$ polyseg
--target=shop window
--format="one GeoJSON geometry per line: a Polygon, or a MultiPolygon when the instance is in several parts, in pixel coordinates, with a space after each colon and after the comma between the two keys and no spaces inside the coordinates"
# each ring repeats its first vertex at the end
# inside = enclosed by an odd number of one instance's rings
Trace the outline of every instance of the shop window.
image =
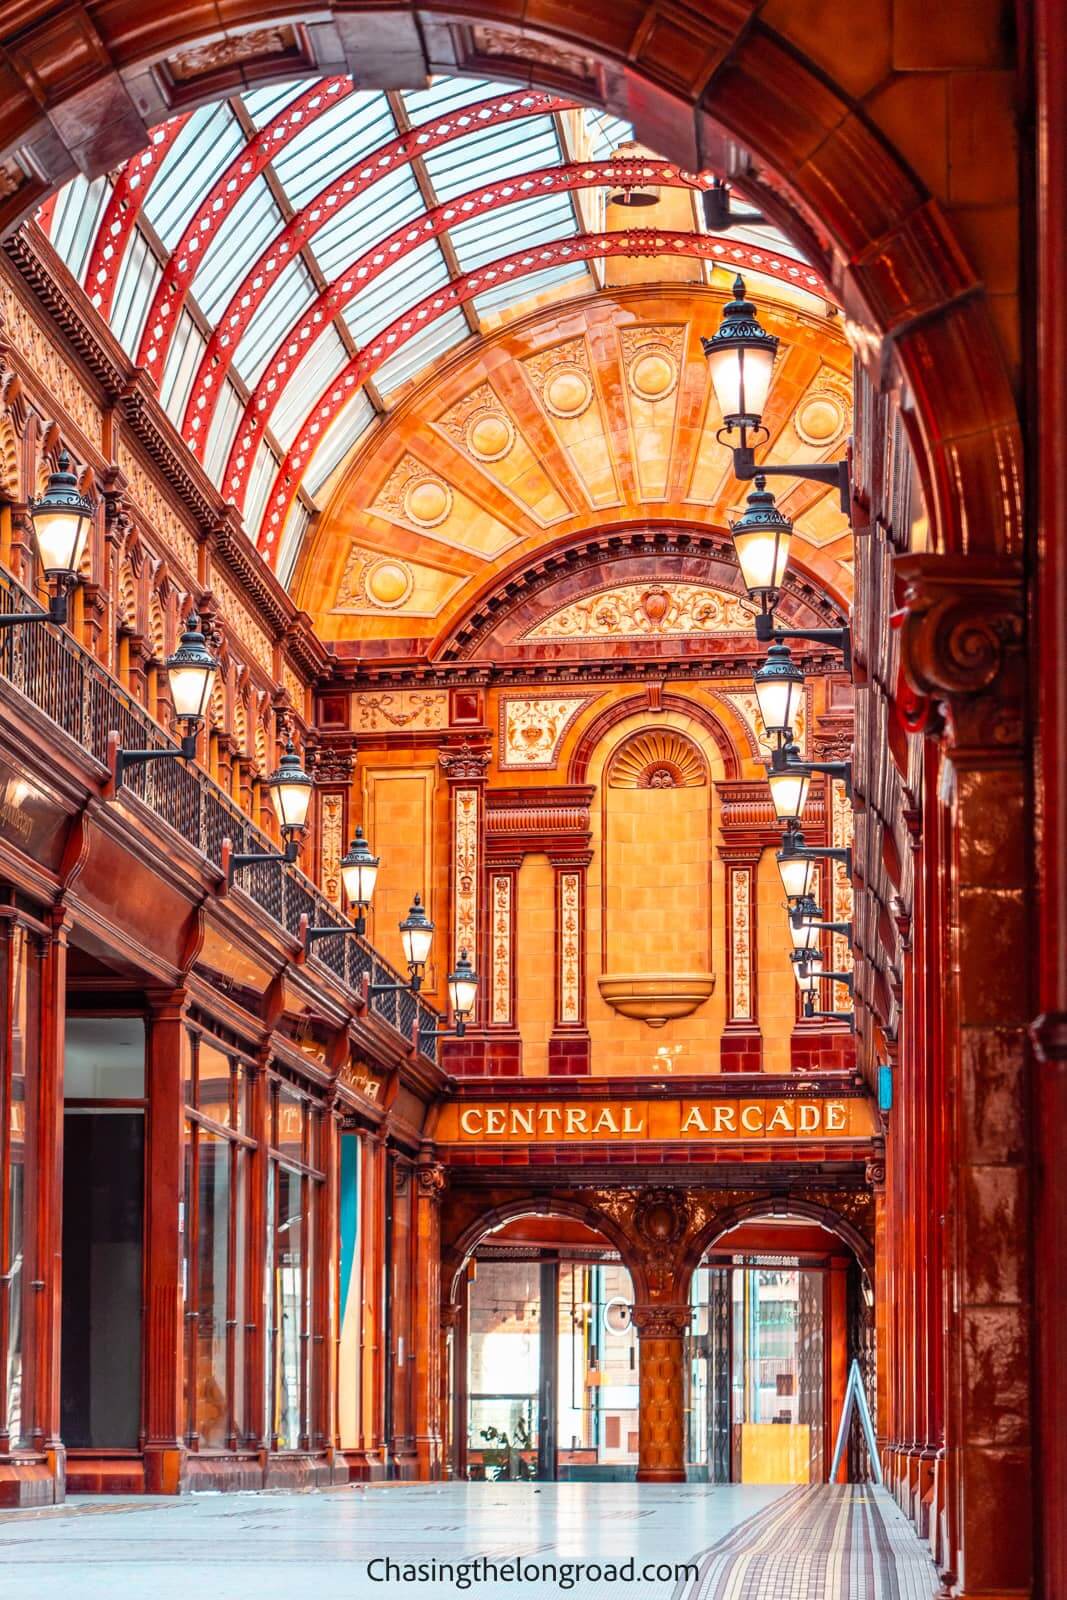
{"type": "Polygon", "coordinates": [[[267,1313],[268,1321],[268,1380],[270,1385],[272,1443],[276,1450],[309,1449],[322,1443],[321,1422],[315,1415],[317,1361],[323,1359],[321,1333],[316,1324],[314,1291],[318,1235],[321,1224],[324,1173],[317,1163],[319,1139],[313,1128],[319,1120],[306,1100],[280,1081],[274,1087],[272,1115],[274,1134],[268,1185],[267,1313]]]}
{"type": "Polygon", "coordinates": [[[39,1037],[36,1021],[38,1001],[37,964],[29,935],[14,925],[3,945],[3,985],[10,1026],[0,1037],[0,1218],[0,1384],[0,1448],[16,1449],[31,1442],[32,1422],[24,1380],[27,1343],[24,1322],[29,1313],[27,1286],[34,1273],[27,1270],[27,1174],[32,1160],[33,1116],[32,1076],[39,1037]]]}
{"type": "Polygon", "coordinates": [[[256,1145],[248,1135],[251,1080],[242,1061],[205,1037],[194,1040],[187,1090],[185,1201],[187,1337],[186,1395],[187,1441],[198,1450],[232,1449],[249,1442],[246,1363],[249,1269],[255,1243],[250,1236],[249,1199],[256,1145]]]}
{"type": "Polygon", "coordinates": [[[63,1242],[61,1378],[62,1437],[69,1449],[137,1448],[140,1429],[141,1397],[140,1337],[142,1304],[144,1164],[145,1154],[145,1029],[140,1017],[73,1017],[67,1017],[64,1083],[63,1242]]]}

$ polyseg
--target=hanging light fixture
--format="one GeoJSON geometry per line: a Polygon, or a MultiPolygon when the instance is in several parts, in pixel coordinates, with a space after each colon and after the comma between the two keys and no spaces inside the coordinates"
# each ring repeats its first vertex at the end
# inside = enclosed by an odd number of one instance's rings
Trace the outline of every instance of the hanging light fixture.
{"type": "Polygon", "coordinates": [[[352,926],[310,926],[307,914],[302,914],[299,927],[299,936],[305,952],[313,940],[326,937],[364,936],[366,932],[366,913],[372,900],[381,859],[372,854],[361,827],[357,827],[348,851],[338,864],[346,901],[357,912],[352,926]]]}
{"type": "MultiPolygon", "coordinates": [[[[623,172],[615,184],[609,187],[607,198],[608,203],[627,207],[644,208],[657,204],[660,198],[660,190],[657,185],[635,180],[638,174],[623,172]]],[[[650,158],[650,153],[637,142],[632,140],[623,142],[612,153],[611,160],[636,166],[644,158],[650,158]]]]}
{"type": "Polygon", "coordinates": [[[853,929],[852,922],[823,921],[823,914],[812,896],[805,896],[789,909],[789,919],[795,948],[813,949],[817,947],[820,934],[826,932],[847,938],[851,944],[853,929]]]}
{"type": "MultiPolygon", "coordinates": [[[[178,648],[164,663],[172,701],[177,719],[188,724],[188,731],[192,731],[202,723],[207,714],[220,663],[208,650],[197,614],[193,613],[188,618],[178,648]]],[[[183,753],[191,757],[195,750],[186,752],[183,744],[183,753]]]]}
{"type": "Polygon", "coordinates": [[[793,523],[776,508],[774,496],[766,490],[766,481],[762,474],[756,477],[754,490],[747,496],[745,509],[740,516],[730,522],[730,530],[743,581],[751,599],[768,615],[775,609],[784,580],[788,564],[793,523]]]}
{"type": "Polygon", "coordinates": [[[778,757],[791,750],[799,756],[796,745],[788,742],[783,748],[773,751],[771,767],[767,775],[776,819],[780,825],[799,824],[802,818],[810,786],[810,774],[805,766],[797,762],[791,763],[779,762],[778,757]]]}
{"type": "Polygon", "coordinates": [[[290,736],[278,767],[265,781],[282,835],[287,842],[294,840],[306,825],[313,785],[312,779],[304,770],[290,736]]]}
{"type": "Polygon", "coordinates": [[[159,760],[181,758],[190,762],[196,758],[198,732],[205,719],[219,668],[219,662],[208,648],[196,613],[191,613],[187,619],[177,650],[162,663],[167,674],[174,711],[182,729],[177,748],[170,746],[147,749],[125,749],[121,747],[119,732],[111,731],[108,736],[108,759],[112,774],[109,797],[113,799],[129,767],[159,760]]]}
{"type": "Polygon", "coordinates": [[[776,642],[770,647],[765,663],[754,673],[754,685],[761,717],[767,734],[780,745],[792,737],[805,686],[804,674],[793,661],[788,646],[776,642]]]}
{"type": "MultiPolygon", "coordinates": [[[[227,885],[232,884],[234,873],[250,865],[271,861],[293,864],[298,859],[301,839],[306,826],[314,781],[304,769],[291,737],[287,736],[286,748],[277,768],[265,781],[284,842],[282,852],[263,852],[233,853],[231,840],[223,840],[222,865],[227,885]]],[[[344,932],[340,929],[330,932],[344,932]]]]}
{"type": "Polygon", "coordinates": [[[348,851],[339,861],[339,871],[347,902],[357,910],[355,930],[360,935],[365,934],[365,914],[372,901],[381,859],[372,854],[361,827],[357,827],[348,851]]]}
{"type": "Polygon", "coordinates": [[[793,949],[790,956],[796,981],[802,995],[814,991],[822,970],[823,959],[820,953],[804,948],[793,949]]]}
{"type": "Polygon", "coordinates": [[[732,450],[734,475],[741,481],[749,481],[759,473],[821,482],[838,488],[841,511],[848,517],[852,506],[848,456],[837,462],[765,464],[756,465],[754,447],[770,437],[762,421],[779,340],[761,326],[755,304],[747,299],[744,281],[739,275],[733,285],[734,298],[724,306],[720,326],[712,337],[701,339],[724,424],[716,437],[732,450]],[[735,444],[730,437],[737,429],[741,441],[735,444]]]}
{"type": "Polygon", "coordinates": [[[76,585],[91,527],[94,508],[92,500],[81,492],[68,453],[64,450],[59,457],[56,470],[50,473],[44,494],[28,503],[37,551],[50,594],[48,611],[0,614],[0,626],[13,626],[46,621],[61,625],[68,621],[68,592],[76,585]]]}
{"type": "Polygon", "coordinates": [[[851,800],[851,762],[808,762],[803,760],[795,743],[791,740],[772,752],[768,780],[777,821],[781,824],[792,827],[800,824],[807,799],[811,776],[820,773],[844,782],[847,796],[851,800]]]}
{"type": "MultiPolygon", "coordinates": [[[[784,849],[776,854],[776,860],[786,898],[791,901],[802,899],[813,895],[817,874],[815,861],[806,855],[786,853],[784,849]]],[[[786,839],[792,836],[787,834],[786,839]]]]}
{"type": "Polygon", "coordinates": [[[463,948],[453,971],[448,978],[449,1003],[456,1025],[456,1035],[463,1038],[467,1020],[473,1012],[477,997],[479,980],[470,963],[467,950],[463,948]]]}
{"type": "Polygon", "coordinates": [[[767,436],[761,422],[780,340],[761,326],[755,304],[747,299],[744,279],[738,274],[733,285],[733,299],[724,305],[720,325],[711,338],[702,338],[702,346],[709,363],[711,378],[724,426],[719,435],[740,428],[745,445],[749,430],[767,436]]]}
{"type": "Polygon", "coordinates": [[[416,893],[408,914],[399,924],[401,940],[414,987],[419,988],[432,943],[434,923],[427,917],[420,894],[416,893]]]}

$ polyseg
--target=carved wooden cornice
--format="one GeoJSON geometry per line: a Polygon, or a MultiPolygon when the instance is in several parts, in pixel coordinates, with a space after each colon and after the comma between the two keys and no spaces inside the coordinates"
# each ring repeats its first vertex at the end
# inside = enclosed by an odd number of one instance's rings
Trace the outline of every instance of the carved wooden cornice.
{"type": "MultiPolygon", "coordinates": [[[[907,681],[919,693],[944,706],[951,720],[952,744],[1003,752],[1021,746],[1023,701],[1022,655],[1024,632],[1024,595],[1020,563],[1007,559],[921,554],[898,557],[895,562],[896,579],[903,588],[903,623],[901,631],[901,661],[907,681]]],[[[928,722],[925,732],[939,731],[928,722]]]]}

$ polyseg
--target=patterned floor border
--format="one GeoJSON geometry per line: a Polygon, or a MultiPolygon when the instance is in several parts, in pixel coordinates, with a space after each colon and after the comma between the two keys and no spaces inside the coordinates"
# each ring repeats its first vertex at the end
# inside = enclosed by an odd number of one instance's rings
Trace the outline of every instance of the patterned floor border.
{"type": "Polygon", "coordinates": [[[871,1485],[818,1485],[795,1489],[733,1529],[724,1539],[698,1555],[698,1577],[677,1588],[671,1600],[931,1600],[938,1587],[936,1570],[928,1552],[886,1491],[871,1485]]]}

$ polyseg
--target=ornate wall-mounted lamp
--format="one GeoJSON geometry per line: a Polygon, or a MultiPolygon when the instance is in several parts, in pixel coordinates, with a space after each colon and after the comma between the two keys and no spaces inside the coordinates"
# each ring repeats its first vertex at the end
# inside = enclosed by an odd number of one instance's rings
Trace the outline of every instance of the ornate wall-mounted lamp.
{"type": "Polygon", "coordinates": [[[50,474],[45,492],[40,498],[30,501],[29,508],[38,553],[50,592],[48,611],[0,614],[0,626],[15,626],[46,621],[61,625],[68,621],[68,593],[76,585],[92,522],[93,504],[89,497],[81,493],[67,451],[62,451],[56,471],[50,474]]]}
{"type": "Polygon", "coordinates": [[[743,482],[760,476],[778,475],[823,483],[838,488],[841,511],[850,516],[850,477],[848,456],[837,462],[770,465],[755,463],[754,446],[770,438],[762,420],[779,340],[761,326],[755,304],[747,299],[744,281],[739,274],[733,285],[734,298],[724,306],[720,325],[711,338],[702,338],[702,345],[710,365],[712,382],[723,419],[717,438],[732,450],[734,475],[743,482]],[[734,444],[730,437],[736,429],[740,434],[740,443],[734,444]]]}
{"type": "Polygon", "coordinates": [[[112,776],[112,793],[121,785],[125,771],[132,766],[163,759],[195,759],[198,732],[207,714],[220,663],[208,648],[197,617],[194,612],[188,618],[178,648],[164,663],[175,713],[184,729],[177,748],[139,749],[121,749],[118,732],[112,731],[108,737],[108,753],[112,776]]]}
{"type": "Polygon", "coordinates": [[[303,767],[290,737],[277,769],[267,777],[266,783],[284,843],[282,852],[233,853],[232,841],[224,839],[222,849],[222,868],[227,888],[232,884],[234,873],[256,863],[274,861],[292,864],[298,859],[301,838],[306,827],[312,791],[312,780],[303,767]]]}

